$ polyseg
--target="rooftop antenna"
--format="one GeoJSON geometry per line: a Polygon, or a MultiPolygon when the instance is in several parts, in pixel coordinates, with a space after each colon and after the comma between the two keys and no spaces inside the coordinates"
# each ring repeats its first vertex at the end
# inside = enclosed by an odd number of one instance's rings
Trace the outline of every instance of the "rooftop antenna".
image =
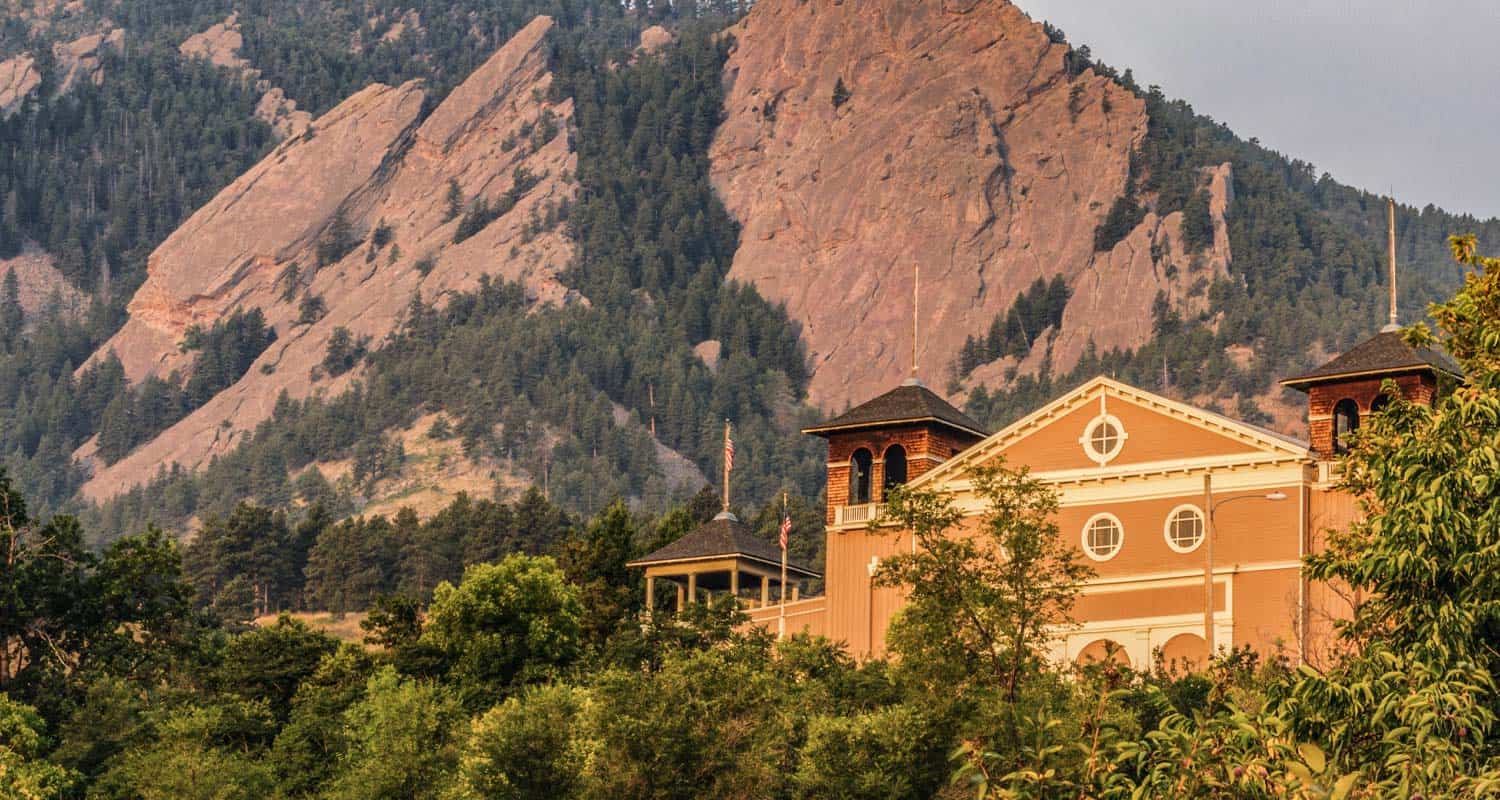
{"type": "Polygon", "coordinates": [[[917,355],[919,338],[920,276],[920,264],[914,264],[912,345],[911,352],[910,377],[902,384],[906,386],[920,386],[921,382],[918,376],[918,368],[917,355]]]}
{"type": "Polygon", "coordinates": [[[1399,331],[1397,300],[1397,273],[1395,213],[1393,195],[1388,198],[1388,249],[1389,271],[1389,316],[1388,323],[1380,330],[1384,332],[1392,332],[1399,331]]]}

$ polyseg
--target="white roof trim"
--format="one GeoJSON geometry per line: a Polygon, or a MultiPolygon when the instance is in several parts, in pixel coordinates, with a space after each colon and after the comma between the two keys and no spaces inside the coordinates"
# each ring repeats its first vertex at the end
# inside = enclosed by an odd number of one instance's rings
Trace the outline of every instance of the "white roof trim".
{"type": "MultiPolygon", "coordinates": [[[[1056,399],[958,454],[942,464],[912,481],[910,485],[919,486],[951,480],[974,465],[987,460],[1005,448],[1024,438],[1059,417],[1098,397],[1105,396],[1114,397],[1147,409],[1158,411],[1214,433],[1243,441],[1266,452],[1274,460],[1311,458],[1311,452],[1306,444],[1215,413],[1136,388],[1101,375],[1056,399]]],[[[1205,467],[1222,463],[1241,463],[1247,458],[1246,453],[1187,459],[1171,463],[1205,467]]],[[[1164,463],[1155,462],[1119,466],[1114,469],[1129,473],[1160,471],[1164,463]]],[[[1091,474],[1113,471],[1094,467],[1076,471],[1091,474]]]]}

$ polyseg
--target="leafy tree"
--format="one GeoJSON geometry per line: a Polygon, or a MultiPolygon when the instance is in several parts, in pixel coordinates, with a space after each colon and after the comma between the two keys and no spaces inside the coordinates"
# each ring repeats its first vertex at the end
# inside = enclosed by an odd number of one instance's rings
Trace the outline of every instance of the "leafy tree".
{"type": "Polygon", "coordinates": [[[514,554],[495,564],[470,565],[458,587],[445,582],[436,588],[422,639],[444,654],[451,665],[450,678],[471,702],[499,697],[510,688],[555,677],[580,656],[582,644],[580,622],[583,611],[577,588],[568,583],[553,558],[514,554]]]}
{"type": "Polygon", "coordinates": [[[337,774],[339,762],[347,750],[349,733],[344,724],[344,714],[365,696],[367,684],[377,668],[377,658],[359,646],[345,644],[333,653],[324,656],[313,673],[300,681],[292,701],[289,719],[277,734],[270,753],[281,790],[291,796],[312,795],[337,774]]]}
{"type": "Polygon", "coordinates": [[[33,708],[19,703],[0,692],[0,796],[9,800],[40,800],[64,797],[79,777],[65,769],[42,758],[44,723],[33,708]]]}
{"type": "Polygon", "coordinates": [[[581,719],[587,699],[586,691],[563,685],[532,687],[473,719],[460,758],[454,799],[517,800],[542,797],[564,798],[577,796],[582,786],[583,769],[587,757],[581,719]]]}
{"type": "Polygon", "coordinates": [[[393,668],[385,667],[370,678],[363,698],[346,711],[347,748],[338,773],[322,796],[335,800],[423,800],[442,797],[456,767],[458,754],[454,734],[462,713],[459,704],[443,687],[401,678],[393,668]]]}
{"type": "Polygon", "coordinates": [[[896,705],[852,715],[832,714],[815,716],[810,720],[795,779],[799,796],[864,800],[935,797],[948,780],[946,736],[941,719],[913,705],[896,705]]]}
{"type": "Polygon", "coordinates": [[[0,470],[0,554],[4,554],[0,572],[0,690],[10,689],[11,684],[24,676],[66,672],[78,667],[80,655],[91,635],[98,631],[100,624],[92,572],[97,560],[84,546],[81,529],[73,518],[55,517],[43,526],[30,521],[24,501],[12,488],[8,477],[0,470]]]}
{"type": "Polygon", "coordinates": [[[968,686],[993,688],[1014,703],[1027,677],[1045,666],[1048,647],[1058,627],[1067,624],[1080,585],[1093,573],[1062,538],[1053,518],[1057,509],[1057,494],[1022,468],[1012,469],[1001,464],[975,469],[972,490],[985,506],[975,525],[961,525],[963,517],[950,498],[925,489],[898,488],[890,494],[881,523],[896,523],[896,528],[876,527],[879,532],[908,531],[917,544],[913,552],[892,556],[882,563],[875,579],[882,585],[902,587],[908,592],[907,605],[891,626],[890,642],[907,667],[925,674],[933,691],[947,693],[968,686]]]}
{"type": "Polygon", "coordinates": [[[765,720],[777,718],[768,711],[789,706],[789,686],[765,668],[766,650],[762,647],[723,648],[673,654],[656,673],[612,669],[594,678],[592,694],[593,710],[590,736],[607,759],[592,759],[588,765],[586,797],[694,798],[706,795],[718,797],[779,796],[788,793],[789,774],[780,766],[790,761],[792,742],[784,729],[765,720]]]}
{"type": "Polygon", "coordinates": [[[634,543],[639,531],[628,509],[622,501],[616,501],[593,519],[586,528],[563,545],[560,563],[569,580],[578,587],[583,609],[581,624],[585,640],[596,647],[603,645],[608,638],[642,603],[640,581],[625,565],[635,554],[634,543]]]}
{"type": "MultiPolygon", "coordinates": [[[[1365,767],[1384,790],[1453,796],[1479,793],[1499,777],[1487,737],[1500,713],[1500,696],[1492,679],[1500,658],[1500,580],[1496,579],[1494,523],[1500,513],[1500,492],[1493,483],[1492,448],[1500,427],[1500,259],[1480,256],[1473,235],[1452,238],[1453,256],[1472,272],[1455,298],[1429,308],[1445,346],[1465,370],[1463,385],[1450,389],[1432,406],[1404,401],[1391,385],[1392,402],[1357,434],[1355,447],[1346,460],[1346,489],[1360,499],[1363,517],[1346,531],[1330,533],[1327,549],[1308,558],[1308,576],[1351,588],[1361,598],[1344,632],[1354,655],[1326,675],[1309,675],[1292,689],[1303,730],[1328,736],[1331,758],[1349,768],[1365,767]]],[[[1408,341],[1431,345],[1435,338],[1424,324],[1406,331],[1408,341]]]]}
{"type": "Polygon", "coordinates": [[[270,765],[260,758],[261,744],[271,731],[271,719],[263,706],[247,702],[227,702],[198,707],[190,705],[160,713],[155,741],[123,752],[100,782],[119,795],[151,800],[249,800],[267,796],[274,790],[274,777],[270,765]]]}
{"type": "Polygon", "coordinates": [[[337,649],[337,641],[326,634],[312,629],[300,621],[283,614],[271,625],[252,629],[233,638],[224,652],[222,662],[214,672],[214,684],[220,691],[263,703],[277,720],[284,720],[290,712],[293,698],[302,682],[315,673],[323,660],[337,649]]]}
{"type": "Polygon", "coordinates": [[[365,633],[364,642],[369,645],[379,646],[389,651],[397,651],[415,645],[420,637],[422,624],[420,606],[416,599],[406,595],[383,594],[377,597],[359,626],[365,633]]]}

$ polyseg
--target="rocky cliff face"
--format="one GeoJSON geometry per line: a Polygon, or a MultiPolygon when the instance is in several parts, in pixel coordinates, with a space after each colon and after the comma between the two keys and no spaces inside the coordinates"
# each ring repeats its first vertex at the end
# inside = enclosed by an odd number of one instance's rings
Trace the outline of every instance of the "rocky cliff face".
{"type": "Polygon", "coordinates": [[[41,75],[35,67],[35,60],[30,54],[22,54],[0,62],[0,116],[10,115],[41,82],[41,75]]]}
{"type": "MultiPolygon", "coordinates": [[[[56,43],[52,49],[57,69],[56,84],[58,93],[67,93],[79,80],[87,80],[97,85],[104,80],[103,57],[108,50],[118,50],[124,46],[125,30],[111,27],[103,32],[86,35],[72,41],[56,43]]],[[[0,116],[8,115],[20,106],[21,102],[41,84],[42,77],[31,54],[23,53],[0,62],[0,116]]]]}
{"type": "Polygon", "coordinates": [[[298,110],[296,101],[286,97],[283,90],[260,78],[260,72],[239,54],[244,42],[236,13],[232,13],[225,20],[187,38],[179,46],[179,51],[184,57],[203,59],[216,66],[238,72],[246,80],[255,82],[257,91],[264,92],[255,110],[256,117],[263,120],[276,131],[278,138],[285,139],[302,135],[311,123],[312,119],[310,112],[298,110]]]}
{"type": "Polygon", "coordinates": [[[1092,336],[1099,349],[1135,346],[1150,336],[1152,303],[1160,290],[1188,305],[1196,279],[1229,262],[1222,226],[1209,256],[1174,254],[1169,244],[1182,221],[1151,216],[1109,253],[1093,253],[1093,231],[1124,190],[1131,157],[1147,129],[1144,102],[1111,80],[1088,71],[1071,77],[1065,63],[1066,46],[1051,42],[1042,27],[1004,0],[850,1],[763,0],[730,33],[737,43],[726,67],[727,116],[712,149],[714,181],[729,209],[745,226],[730,276],[751,282],[801,322],[814,369],[811,398],[828,409],[867,399],[900,381],[910,366],[915,272],[920,267],[920,374],[933,384],[942,382],[968,334],[981,334],[1035,278],[1064,274],[1074,293],[1053,346],[1053,368],[1071,368],[1092,336]]]}
{"type": "Polygon", "coordinates": [[[0,286],[8,274],[14,274],[17,280],[19,303],[29,319],[34,319],[42,314],[50,303],[56,302],[62,309],[74,313],[81,311],[86,303],[87,298],[67,282],[61,272],[56,269],[52,257],[35,246],[28,246],[20,254],[8,259],[0,258],[0,286]]]}
{"type": "Polygon", "coordinates": [[[83,491],[90,498],[106,497],[150,478],[161,464],[196,467],[225,450],[268,415],[283,388],[295,397],[342,388],[358,371],[330,381],[317,368],[332,332],[340,326],[376,342],[395,329],[414,294],[427,301],[474,287],[483,274],[523,281],[538,303],[580,301],[554,278],[571,258],[571,245],[561,231],[526,231],[528,220],[571,198],[574,187],[562,179],[577,166],[565,135],[572,116],[571,101],[550,104],[544,39],[553,22],[543,16],[522,30],[423,120],[420,116],[425,96],[421,85],[369,86],[315,121],[305,134],[285,142],[196,213],[150,256],[148,278],[129,305],[130,320],[95,356],[114,350],[131,380],[191,368],[190,357],[177,349],[189,325],[207,325],[238,308],[260,307],[278,338],[244,377],[187,418],[111,467],[99,469],[83,491]],[[510,211],[460,243],[453,243],[458,220],[447,216],[449,181],[455,181],[466,199],[497,200],[511,189],[518,166],[539,178],[510,211]],[[340,216],[349,223],[360,243],[343,258],[320,266],[317,251],[340,216]],[[310,325],[298,322],[302,297],[321,297],[327,313],[310,325]],[[549,139],[521,134],[544,118],[555,119],[557,134],[549,139]],[[385,225],[390,241],[377,247],[374,233],[385,225]]]}

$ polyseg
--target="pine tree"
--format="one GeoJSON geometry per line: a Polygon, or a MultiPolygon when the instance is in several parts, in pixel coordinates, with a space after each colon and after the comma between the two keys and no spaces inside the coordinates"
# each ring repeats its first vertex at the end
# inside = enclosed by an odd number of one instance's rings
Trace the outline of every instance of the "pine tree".
{"type": "Polygon", "coordinates": [[[443,221],[448,222],[456,218],[462,213],[465,202],[465,198],[458,181],[454,178],[449,178],[446,199],[446,207],[443,221]]]}
{"type": "Polygon", "coordinates": [[[1181,227],[1182,246],[1187,253],[1195,253],[1211,245],[1214,238],[1214,222],[1211,214],[1209,193],[1205,190],[1200,190],[1191,196],[1183,209],[1183,219],[1181,227]]]}
{"type": "Polygon", "coordinates": [[[837,109],[843,106],[852,97],[851,93],[840,76],[837,80],[836,84],[833,90],[831,100],[833,108],[837,109]]]}
{"type": "Polygon", "coordinates": [[[0,351],[10,351],[18,341],[25,321],[25,313],[20,303],[19,292],[19,282],[14,270],[7,270],[0,286],[0,351]]]}

